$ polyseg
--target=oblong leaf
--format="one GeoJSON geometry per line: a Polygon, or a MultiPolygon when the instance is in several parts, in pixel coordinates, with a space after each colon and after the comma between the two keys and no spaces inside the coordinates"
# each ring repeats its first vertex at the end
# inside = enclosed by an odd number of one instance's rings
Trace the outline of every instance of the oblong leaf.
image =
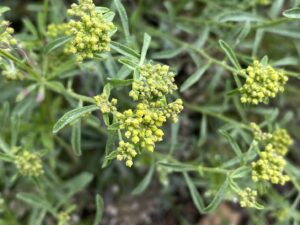
{"type": "Polygon", "coordinates": [[[182,92],[186,91],[186,90],[197,82],[199,81],[199,80],[208,68],[210,64],[208,64],[203,67],[202,67],[199,69],[194,73],[190,76],[189,76],[187,80],[186,79],[182,85],[181,84],[180,92],[182,92]]]}
{"type": "Polygon", "coordinates": [[[185,180],[187,184],[192,197],[192,199],[196,207],[201,214],[208,213],[216,209],[221,202],[224,197],[226,191],[228,186],[228,179],[227,176],[224,182],[221,186],[220,188],[214,196],[213,200],[210,203],[206,208],[204,205],[204,203],[202,198],[197,190],[197,189],[193,182],[190,178],[187,173],[183,173],[185,180]]]}
{"type": "Polygon", "coordinates": [[[300,19],[300,7],[295,7],[297,8],[293,8],[286,10],[282,13],[283,15],[284,16],[288,18],[296,19],[300,19]]]}
{"type": "Polygon", "coordinates": [[[116,42],[114,42],[112,41],[110,45],[112,49],[125,56],[127,56],[133,58],[138,59],[140,58],[140,54],[134,50],[120,43],[116,42]]]}
{"type": "Polygon", "coordinates": [[[97,194],[95,199],[96,205],[96,214],[93,225],[99,225],[102,219],[104,208],[104,202],[102,198],[99,194],[97,194]]]}
{"type": "Polygon", "coordinates": [[[219,43],[221,47],[227,56],[228,58],[238,71],[242,70],[241,69],[241,67],[234,52],[230,46],[225,42],[223,40],[219,40],[219,43]]]}
{"type": "Polygon", "coordinates": [[[50,42],[44,47],[44,51],[43,52],[44,54],[48,54],[59,48],[68,42],[73,38],[69,36],[63,36],[65,37],[60,37],[50,42]]]}
{"type": "Polygon", "coordinates": [[[70,123],[83,116],[87,113],[89,113],[98,109],[99,109],[98,106],[94,105],[88,105],[90,106],[86,106],[75,109],[68,112],[63,115],[56,123],[53,128],[53,133],[56,133],[70,123]]]}

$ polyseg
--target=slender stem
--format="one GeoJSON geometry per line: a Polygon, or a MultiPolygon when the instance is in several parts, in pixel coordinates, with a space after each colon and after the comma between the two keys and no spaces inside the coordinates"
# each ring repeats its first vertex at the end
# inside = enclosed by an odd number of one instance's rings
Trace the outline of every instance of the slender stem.
{"type": "Polygon", "coordinates": [[[94,104],[95,102],[93,98],[86,96],[78,94],[70,90],[68,90],[64,92],[65,95],[66,93],[66,95],[76,99],[80,101],[92,103],[94,104]]]}

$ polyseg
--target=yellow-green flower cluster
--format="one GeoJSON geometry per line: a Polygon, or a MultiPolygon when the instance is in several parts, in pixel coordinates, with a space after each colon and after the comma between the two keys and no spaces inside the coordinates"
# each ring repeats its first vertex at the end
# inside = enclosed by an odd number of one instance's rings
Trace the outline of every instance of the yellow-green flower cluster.
{"type": "Polygon", "coordinates": [[[259,159],[255,162],[252,163],[252,180],[256,182],[259,181],[269,181],[274,184],[279,184],[283,185],[289,180],[288,176],[283,174],[286,162],[284,158],[288,151],[288,148],[293,142],[292,138],[289,135],[286,130],[282,129],[278,129],[271,133],[265,133],[261,130],[257,124],[251,122],[252,131],[253,129],[254,139],[258,141],[261,145],[265,146],[263,151],[259,153],[259,159]]]}
{"type": "Polygon", "coordinates": [[[277,129],[272,135],[272,142],[273,144],[276,149],[277,154],[282,155],[282,156],[286,155],[288,151],[288,147],[293,144],[293,140],[292,139],[288,133],[285,129],[277,129]]]}
{"type": "Polygon", "coordinates": [[[252,130],[254,137],[254,139],[260,142],[267,141],[271,139],[272,138],[272,134],[268,133],[262,131],[259,126],[255,123],[250,123],[250,126],[252,130]]]}
{"type": "Polygon", "coordinates": [[[289,178],[288,176],[283,174],[284,168],[286,164],[286,162],[283,156],[277,154],[276,150],[272,144],[268,144],[263,151],[259,153],[260,159],[259,157],[258,161],[252,163],[252,179],[254,182],[261,181],[269,181],[274,184],[279,184],[284,185],[288,180],[289,182],[289,178]]]}
{"type": "Polygon", "coordinates": [[[32,153],[26,150],[24,150],[17,155],[15,159],[15,164],[21,175],[26,176],[33,177],[37,177],[43,174],[44,173],[41,159],[39,155],[35,153],[32,153]]]}
{"type": "Polygon", "coordinates": [[[80,0],[79,4],[72,4],[71,7],[67,12],[68,15],[75,18],[64,24],[57,25],[53,25],[49,27],[49,35],[56,36],[61,33],[73,37],[71,41],[66,44],[65,48],[65,52],[68,53],[75,54],[78,61],[80,62],[87,58],[94,58],[96,53],[100,53],[106,51],[110,51],[109,45],[111,41],[110,34],[115,27],[112,22],[107,22],[101,13],[96,11],[96,8],[92,0],[80,0]]]}
{"type": "Polygon", "coordinates": [[[240,199],[240,203],[241,207],[246,208],[254,208],[256,204],[257,192],[256,190],[252,190],[251,188],[247,187],[247,188],[239,192],[240,199]]]}
{"type": "Polygon", "coordinates": [[[242,95],[240,99],[242,103],[253,104],[257,105],[262,102],[266,104],[268,103],[270,98],[274,98],[280,92],[284,92],[284,86],[289,78],[280,70],[275,70],[272,66],[268,65],[264,66],[259,61],[255,60],[252,65],[246,69],[241,72],[247,76],[245,84],[240,88],[240,92],[242,95]]]}
{"type": "Polygon", "coordinates": [[[118,109],[116,107],[117,103],[117,99],[113,98],[110,102],[108,99],[108,96],[104,94],[102,94],[94,97],[96,104],[100,109],[101,112],[104,113],[109,113],[114,112],[118,109]]]}
{"type": "Polygon", "coordinates": [[[126,166],[131,167],[133,165],[133,161],[132,160],[137,154],[137,152],[135,150],[133,145],[127,142],[121,141],[119,143],[119,147],[117,149],[117,160],[122,161],[122,160],[126,161],[126,166]]]}
{"type": "Polygon", "coordinates": [[[134,100],[145,99],[151,99],[159,97],[160,98],[167,94],[171,94],[177,87],[174,83],[174,73],[170,72],[168,65],[161,65],[159,64],[155,65],[147,64],[140,67],[139,71],[140,75],[140,79],[133,81],[132,89],[129,94],[134,100]]]}
{"type": "Polygon", "coordinates": [[[282,156],[286,155],[288,151],[288,147],[293,144],[293,140],[285,129],[278,129],[276,130],[272,133],[263,132],[260,128],[256,123],[250,123],[250,127],[252,128],[253,136],[254,134],[254,139],[261,143],[261,144],[266,143],[271,143],[276,151],[277,154],[282,156]]]}
{"type": "Polygon", "coordinates": [[[133,158],[144,149],[150,152],[154,151],[156,143],[163,140],[164,131],[161,128],[165,122],[170,118],[172,122],[176,122],[178,114],[183,110],[183,103],[181,99],[178,99],[168,104],[166,100],[166,95],[171,93],[178,88],[174,83],[174,74],[169,71],[169,66],[148,64],[140,67],[140,77],[132,83],[132,90],[129,95],[137,102],[134,108],[120,112],[116,110],[116,100],[109,101],[105,95],[95,97],[98,106],[103,113],[113,113],[117,121],[117,126],[124,136],[124,141],[121,140],[117,149],[117,159],[126,161],[126,165],[130,168],[133,164],[133,158]]]}
{"type": "Polygon", "coordinates": [[[0,24],[0,43],[2,48],[3,44],[5,48],[6,47],[7,47],[10,45],[16,45],[17,43],[16,39],[13,38],[12,35],[14,33],[14,29],[10,27],[9,26],[9,22],[7,21],[1,21],[0,24]],[[7,46],[5,46],[5,45],[9,45],[7,46]]]}
{"type": "Polygon", "coordinates": [[[14,63],[12,61],[8,61],[3,59],[0,57],[0,71],[3,76],[8,80],[22,80],[24,79],[24,75],[23,74],[19,69],[15,67],[14,63]]]}

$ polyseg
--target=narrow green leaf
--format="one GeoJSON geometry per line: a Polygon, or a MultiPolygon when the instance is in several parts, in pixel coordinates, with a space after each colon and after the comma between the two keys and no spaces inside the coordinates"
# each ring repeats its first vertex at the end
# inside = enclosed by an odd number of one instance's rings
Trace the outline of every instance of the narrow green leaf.
{"type": "Polygon", "coordinates": [[[229,133],[224,130],[219,130],[219,131],[226,139],[229,143],[232,148],[237,156],[238,156],[240,160],[243,160],[243,154],[240,148],[236,142],[230,135],[229,133]]]}
{"type": "Polygon", "coordinates": [[[130,33],[129,28],[128,19],[125,8],[124,7],[120,1],[121,0],[114,0],[114,2],[115,4],[120,17],[124,32],[127,43],[129,43],[130,37],[130,33]]]}
{"type": "Polygon", "coordinates": [[[160,161],[156,163],[163,167],[164,167],[176,172],[181,172],[194,171],[198,169],[194,166],[189,164],[180,163],[176,162],[170,162],[160,161]]]}
{"type": "Polygon", "coordinates": [[[7,153],[11,150],[10,149],[6,142],[0,137],[0,149],[5,152],[7,153]]]}
{"type": "Polygon", "coordinates": [[[148,171],[148,172],[144,178],[137,186],[132,192],[133,195],[138,195],[144,192],[151,182],[155,169],[155,165],[154,162],[153,162],[149,170],[148,171]]]}
{"type": "Polygon", "coordinates": [[[48,201],[42,198],[35,194],[23,193],[18,193],[17,196],[18,199],[23,201],[28,204],[34,207],[41,208],[46,210],[50,212],[54,212],[54,210],[51,205],[48,201]]]}
{"type": "Polygon", "coordinates": [[[204,204],[203,200],[198,191],[192,180],[190,178],[187,173],[183,173],[185,180],[187,184],[194,203],[200,214],[208,213],[216,209],[221,202],[224,197],[226,191],[228,186],[228,179],[227,176],[224,182],[221,186],[220,188],[214,196],[213,200],[211,201],[209,205],[205,207],[204,204]]]}
{"type": "Polygon", "coordinates": [[[182,85],[181,84],[180,92],[183,92],[190,88],[190,87],[200,80],[200,79],[207,69],[209,68],[210,64],[209,62],[208,64],[207,64],[200,68],[194,73],[186,79],[182,85]]]}
{"type": "Polygon", "coordinates": [[[104,14],[110,11],[110,9],[106,7],[102,7],[96,6],[98,7],[95,7],[96,12],[99,13],[104,14]]]}
{"type": "Polygon", "coordinates": [[[143,47],[142,48],[140,61],[139,65],[143,65],[146,58],[146,55],[151,42],[151,36],[146,33],[144,35],[143,47]]]}
{"type": "Polygon", "coordinates": [[[68,42],[73,38],[69,36],[63,36],[65,37],[60,37],[48,43],[44,48],[43,53],[45,54],[49,54],[55,50],[59,48],[68,42]]]}
{"type": "Polygon", "coordinates": [[[253,22],[259,22],[263,20],[263,18],[259,16],[252,13],[242,12],[231,12],[224,14],[220,17],[217,19],[221,22],[246,22],[244,21],[253,22]]]}
{"type": "Polygon", "coordinates": [[[108,12],[104,14],[103,15],[103,19],[107,22],[112,22],[115,16],[115,13],[111,11],[108,12]]]}
{"type": "Polygon", "coordinates": [[[180,49],[176,49],[166,50],[152,54],[151,57],[154,59],[170,59],[175,57],[182,53],[184,50],[184,48],[178,48],[180,49]]]}
{"type": "Polygon", "coordinates": [[[131,85],[133,83],[133,79],[122,80],[118,79],[109,79],[108,77],[108,82],[110,83],[112,87],[122,87],[131,85]]]}
{"type": "Polygon", "coordinates": [[[288,18],[295,19],[300,19],[300,7],[295,7],[297,8],[293,8],[286,10],[282,13],[283,15],[284,16],[288,18]]]}
{"type": "Polygon", "coordinates": [[[14,162],[14,157],[6,153],[4,153],[0,152],[0,160],[7,162],[14,162]]]}
{"type": "Polygon", "coordinates": [[[239,72],[241,69],[241,67],[234,52],[230,46],[225,42],[223,40],[219,40],[219,43],[221,47],[231,62],[235,67],[239,72]]]}
{"type": "Polygon", "coordinates": [[[138,64],[135,62],[126,58],[120,58],[118,61],[122,64],[129,68],[129,69],[134,70],[135,70],[136,67],[138,67],[138,64]]]}
{"type": "Polygon", "coordinates": [[[0,15],[10,10],[10,8],[5,6],[1,6],[0,9],[0,15]]]}
{"type": "Polygon", "coordinates": [[[99,194],[97,194],[95,199],[96,205],[96,214],[93,225],[100,225],[100,223],[102,219],[104,208],[104,202],[102,198],[99,194]]]}
{"type": "Polygon", "coordinates": [[[80,156],[82,154],[81,149],[81,120],[79,120],[73,125],[72,129],[71,142],[72,148],[76,156],[80,156]]]}
{"type": "Polygon", "coordinates": [[[75,109],[68,112],[63,115],[56,123],[53,128],[53,133],[56,133],[67,125],[86,114],[96,110],[99,109],[98,106],[94,105],[88,105],[90,106],[86,106],[75,109]]]}
{"type": "Polygon", "coordinates": [[[116,51],[124,56],[127,56],[135,59],[139,59],[140,58],[140,54],[134,50],[120,43],[112,41],[110,45],[112,49],[116,51]]]}

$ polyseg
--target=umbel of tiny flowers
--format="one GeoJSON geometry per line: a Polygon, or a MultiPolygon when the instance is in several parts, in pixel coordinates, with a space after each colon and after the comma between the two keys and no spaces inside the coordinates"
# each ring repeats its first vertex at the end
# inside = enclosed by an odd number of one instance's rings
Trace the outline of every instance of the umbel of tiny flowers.
{"type": "Polygon", "coordinates": [[[289,182],[289,176],[283,174],[284,169],[286,164],[286,162],[283,156],[277,154],[276,150],[272,144],[268,144],[263,151],[259,153],[259,159],[255,162],[252,163],[252,179],[254,182],[261,181],[269,181],[274,184],[279,184],[284,185],[288,180],[289,182]]]}
{"type": "Polygon", "coordinates": [[[250,123],[250,126],[252,130],[254,137],[254,139],[258,141],[260,144],[271,143],[273,146],[276,152],[276,154],[281,155],[283,156],[287,154],[288,150],[288,147],[293,144],[293,140],[285,129],[278,129],[276,130],[272,133],[263,132],[260,128],[256,123],[250,123]]]}
{"type": "Polygon", "coordinates": [[[254,208],[256,205],[257,191],[252,189],[248,187],[239,192],[240,202],[240,206],[244,208],[254,208]]]}
{"type": "Polygon", "coordinates": [[[245,83],[239,90],[242,95],[240,99],[242,103],[251,104],[256,104],[263,103],[267,104],[270,98],[275,98],[278,93],[284,91],[284,86],[288,80],[288,78],[282,70],[275,70],[272,66],[268,65],[264,66],[259,61],[255,60],[252,65],[248,66],[247,70],[242,70],[242,73],[247,77],[245,83]]]}
{"type": "Polygon", "coordinates": [[[96,104],[98,105],[102,113],[113,113],[117,119],[118,129],[124,134],[124,140],[121,140],[117,149],[117,160],[124,160],[129,168],[133,165],[133,158],[144,149],[150,152],[154,151],[156,143],[163,140],[164,131],[161,128],[168,118],[170,118],[172,122],[176,122],[178,114],[183,110],[183,103],[181,99],[178,99],[168,104],[166,100],[166,95],[171,93],[178,88],[174,83],[174,74],[169,71],[169,67],[165,65],[155,65],[149,64],[141,66],[139,78],[133,82],[132,89],[129,94],[132,99],[137,102],[135,107],[126,110],[122,112],[116,111],[116,105],[117,101],[113,99],[110,101],[107,100],[107,96],[104,94],[95,97],[96,104]]]}
{"type": "Polygon", "coordinates": [[[10,27],[9,26],[9,22],[7,21],[1,21],[0,24],[0,48],[7,48],[11,45],[16,45],[17,43],[16,39],[13,38],[12,35],[14,33],[14,29],[10,27]]]}
{"type": "Polygon", "coordinates": [[[27,150],[22,150],[24,151],[19,152],[15,158],[15,164],[21,175],[26,176],[33,177],[37,177],[41,176],[44,172],[43,170],[42,163],[40,156],[36,153],[32,153],[27,150]]]}
{"type": "Polygon", "coordinates": [[[92,0],[80,0],[78,4],[72,4],[70,9],[67,12],[68,15],[73,18],[69,22],[61,24],[55,25],[50,25],[48,28],[48,34],[53,37],[57,36],[62,33],[73,38],[68,42],[65,47],[65,52],[68,53],[75,54],[78,62],[80,62],[86,58],[93,59],[96,53],[100,53],[106,51],[110,51],[109,45],[111,41],[110,37],[111,33],[115,28],[112,22],[106,21],[102,13],[96,11],[96,7],[92,0]]]}

